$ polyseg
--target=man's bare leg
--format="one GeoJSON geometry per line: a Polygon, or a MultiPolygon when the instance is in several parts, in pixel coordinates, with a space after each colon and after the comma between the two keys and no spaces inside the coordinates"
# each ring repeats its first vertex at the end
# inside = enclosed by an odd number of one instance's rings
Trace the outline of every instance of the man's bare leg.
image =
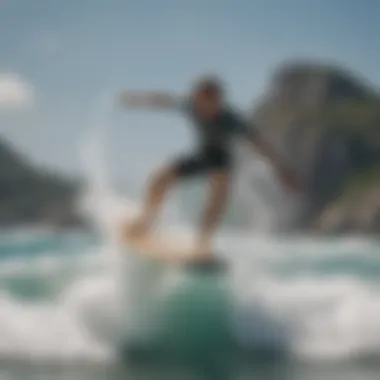
{"type": "Polygon", "coordinates": [[[201,225],[201,229],[198,244],[198,254],[206,259],[209,258],[211,241],[213,235],[220,222],[226,207],[230,188],[230,173],[226,171],[219,171],[214,173],[211,175],[210,186],[211,186],[208,200],[205,209],[201,225]]]}
{"type": "Polygon", "coordinates": [[[148,189],[141,214],[138,217],[131,225],[127,227],[127,234],[143,234],[150,228],[161,208],[165,197],[169,191],[177,181],[178,177],[176,172],[170,165],[160,170],[152,176],[153,177],[148,185],[148,189]]]}

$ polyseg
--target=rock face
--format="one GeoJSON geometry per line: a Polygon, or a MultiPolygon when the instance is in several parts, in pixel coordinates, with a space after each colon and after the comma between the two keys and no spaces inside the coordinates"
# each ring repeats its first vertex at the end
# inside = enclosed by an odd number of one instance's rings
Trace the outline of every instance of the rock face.
{"type": "Polygon", "coordinates": [[[298,226],[326,232],[348,232],[352,231],[373,232],[380,231],[379,214],[380,210],[379,199],[380,171],[376,170],[380,163],[380,96],[362,81],[345,71],[335,67],[305,63],[297,63],[284,66],[275,73],[268,92],[259,106],[253,111],[252,120],[262,132],[287,158],[300,175],[306,187],[307,202],[302,217],[298,222],[298,226]]]}
{"type": "Polygon", "coordinates": [[[0,226],[9,226],[22,224],[39,223],[57,227],[64,226],[76,226],[82,224],[80,218],[76,215],[74,205],[75,196],[78,188],[78,183],[47,172],[29,163],[28,159],[23,157],[12,147],[10,143],[0,139],[0,226]]]}

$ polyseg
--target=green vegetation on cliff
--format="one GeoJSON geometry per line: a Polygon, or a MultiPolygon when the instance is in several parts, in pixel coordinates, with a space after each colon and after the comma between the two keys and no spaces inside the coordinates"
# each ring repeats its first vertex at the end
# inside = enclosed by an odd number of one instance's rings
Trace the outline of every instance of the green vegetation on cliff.
{"type": "Polygon", "coordinates": [[[6,226],[18,224],[36,223],[59,224],[70,224],[77,223],[78,219],[75,214],[74,205],[75,194],[78,187],[74,181],[66,179],[57,175],[37,167],[32,164],[13,147],[10,142],[0,139],[0,226],[6,226]]]}
{"type": "Polygon", "coordinates": [[[380,192],[380,167],[360,171],[355,175],[352,176],[345,186],[344,191],[342,195],[342,199],[349,201],[350,200],[365,196],[369,190],[374,189],[378,189],[380,192]]]}

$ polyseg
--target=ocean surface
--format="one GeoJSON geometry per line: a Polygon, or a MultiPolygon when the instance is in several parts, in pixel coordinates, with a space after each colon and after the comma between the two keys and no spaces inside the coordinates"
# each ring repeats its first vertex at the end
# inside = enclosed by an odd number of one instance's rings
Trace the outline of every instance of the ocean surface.
{"type": "Polygon", "coordinates": [[[87,235],[76,232],[57,233],[24,229],[4,232],[0,238],[0,379],[157,379],[217,378],[236,379],[378,379],[380,372],[380,246],[378,241],[356,237],[348,239],[316,239],[301,237],[246,236],[225,232],[217,241],[219,255],[231,264],[226,272],[209,272],[191,268],[170,268],[143,258],[96,235],[87,235]]]}

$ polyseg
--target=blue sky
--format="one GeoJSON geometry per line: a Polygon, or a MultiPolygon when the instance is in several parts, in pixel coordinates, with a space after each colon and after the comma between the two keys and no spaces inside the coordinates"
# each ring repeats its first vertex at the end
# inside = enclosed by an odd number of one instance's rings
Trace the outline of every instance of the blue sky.
{"type": "MultiPolygon", "coordinates": [[[[107,95],[110,99],[120,89],[157,89],[184,92],[193,78],[202,73],[215,72],[224,77],[231,91],[231,100],[239,107],[246,108],[263,92],[274,68],[282,62],[291,59],[312,59],[341,64],[360,73],[376,84],[380,84],[379,64],[380,60],[380,2],[375,0],[106,0],[0,0],[0,133],[12,141],[34,160],[70,172],[81,171],[77,148],[84,133],[100,115],[99,102],[107,95]]],[[[190,145],[188,123],[177,115],[143,112],[124,112],[114,109],[108,116],[110,163],[114,175],[119,179],[136,176],[136,169],[141,170],[140,178],[148,173],[158,162],[190,145]]]]}

